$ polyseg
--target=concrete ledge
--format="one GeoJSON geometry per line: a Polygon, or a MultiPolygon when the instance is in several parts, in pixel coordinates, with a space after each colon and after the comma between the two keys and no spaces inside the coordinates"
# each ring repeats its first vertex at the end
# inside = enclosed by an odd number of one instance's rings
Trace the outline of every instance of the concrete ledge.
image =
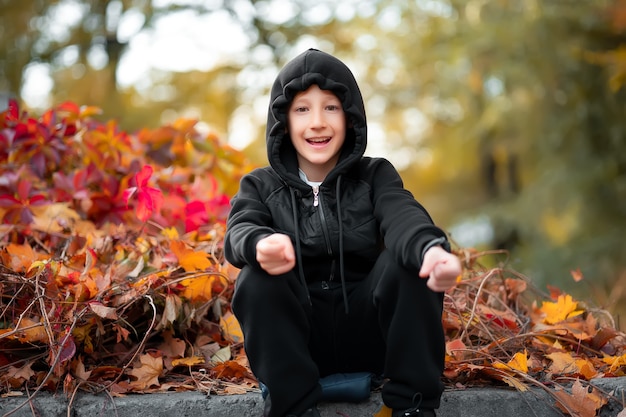
{"type": "MultiPolygon", "coordinates": [[[[224,417],[261,416],[263,404],[260,394],[251,393],[243,395],[219,396],[207,396],[199,392],[183,392],[134,395],[112,399],[106,395],[78,394],[68,413],[69,400],[63,395],[39,394],[32,401],[13,413],[10,412],[24,403],[26,397],[13,397],[0,400],[0,415],[5,416],[26,417],[34,415],[44,417],[95,417],[106,416],[129,417],[224,417]]],[[[502,388],[472,388],[463,390],[448,390],[443,394],[441,407],[438,411],[438,417],[493,417],[524,416],[561,417],[565,415],[554,406],[554,401],[548,393],[540,389],[533,389],[526,392],[519,392],[502,388]]],[[[327,403],[319,405],[322,417],[352,417],[371,416],[377,412],[383,404],[379,393],[373,393],[368,401],[359,404],[341,403],[327,403]]],[[[605,392],[610,392],[622,402],[626,400],[626,377],[594,380],[593,384],[605,392]]],[[[613,401],[602,409],[599,417],[614,417],[624,409],[623,403],[613,401]]]]}

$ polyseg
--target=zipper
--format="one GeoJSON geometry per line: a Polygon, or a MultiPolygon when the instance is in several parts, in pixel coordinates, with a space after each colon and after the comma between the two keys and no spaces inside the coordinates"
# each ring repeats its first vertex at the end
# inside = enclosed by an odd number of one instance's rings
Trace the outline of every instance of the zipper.
{"type": "Polygon", "coordinates": [[[326,244],[327,254],[332,256],[333,255],[330,237],[323,208],[323,205],[320,204],[321,196],[319,192],[319,186],[312,186],[313,190],[314,198],[313,206],[318,208],[324,239],[326,244]]]}

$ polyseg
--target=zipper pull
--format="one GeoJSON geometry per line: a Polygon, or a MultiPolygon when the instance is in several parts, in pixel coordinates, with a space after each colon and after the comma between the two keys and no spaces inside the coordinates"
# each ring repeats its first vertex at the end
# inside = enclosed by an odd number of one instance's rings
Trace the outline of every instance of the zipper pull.
{"type": "Polygon", "coordinates": [[[313,205],[315,207],[317,207],[319,203],[319,186],[312,186],[314,198],[313,205]]]}

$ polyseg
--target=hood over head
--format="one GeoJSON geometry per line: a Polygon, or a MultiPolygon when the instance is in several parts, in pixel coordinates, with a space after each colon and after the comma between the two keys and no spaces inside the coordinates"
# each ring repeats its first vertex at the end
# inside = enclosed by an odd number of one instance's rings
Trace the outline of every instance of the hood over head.
{"type": "Polygon", "coordinates": [[[307,89],[315,83],[322,89],[332,91],[340,100],[347,119],[346,137],[338,164],[328,175],[326,180],[331,180],[346,171],[363,156],[367,143],[367,132],[365,111],[362,96],[354,75],[344,63],[330,54],[314,49],[309,49],[287,63],[279,73],[272,87],[266,132],[267,150],[269,163],[280,176],[291,185],[299,186],[303,185],[298,176],[298,164],[295,150],[287,132],[287,110],[296,94],[307,89]]]}

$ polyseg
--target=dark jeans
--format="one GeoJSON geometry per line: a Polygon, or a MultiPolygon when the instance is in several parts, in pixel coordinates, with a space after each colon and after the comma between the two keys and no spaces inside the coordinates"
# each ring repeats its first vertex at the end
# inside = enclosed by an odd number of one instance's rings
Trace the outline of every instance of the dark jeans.
{"type": "Polygon", "coordinates": [[[388,379],[383,388],[382,396],[386,405],[394,409],[406,409],[412,406],[416,393],[421,394],[421,408],[438,408],[443,387],[440,379],[444,364],[445,344],[441,321],[443,294],[431,291],[417,273],[401,267],[384,251],[369,274],[361,281],[347,283],[349,314],[346,314],[340,283],[309,282],[310,303],[300,282],[294,272],[272,277],[260,269],[244,267],[239,275],[233,300],[233,310],[243,328],[245,348],[253,373],[270,390],[265,412],[268,417],[281,417],[290,413],[298,415],[318,402],[321,392],[319,378],[333,373],[367,371],[382,375],[388,379]]]}

